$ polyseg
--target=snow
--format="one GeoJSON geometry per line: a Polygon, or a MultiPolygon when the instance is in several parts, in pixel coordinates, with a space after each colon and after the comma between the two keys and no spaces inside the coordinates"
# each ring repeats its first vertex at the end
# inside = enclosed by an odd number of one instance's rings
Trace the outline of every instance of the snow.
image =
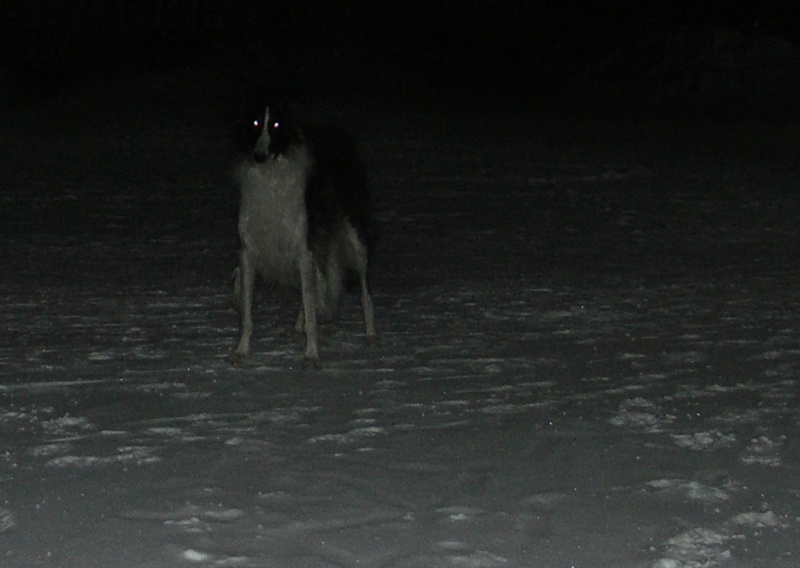
{"type": "Polygon", "coordinates": [[[321,109],[333,119],[344,117],[363,145],[376,196],[381,231],[373,273],[379,345],[365,347],[356,298],[347,303],[339,323],[321,328],[322,371],[301,370],[301,343],[290,337],[296,300],[260,292],[252,353],[243,369],[232,369],[224,359],[236,345],[237,317],[230,308],[228,282],[236,260],[236,197],[222,117],[228,85],[203,71],[126,83],[100,83],[3,113],[2,142],[0,315],[4,323],[0,354],[0,565],[11,568],[228,566],[243,567],[785,567],[798,565],[800,329],[799,205],[795,126],[749,122],[699,123],[557,115],[499,104],[485,110],[433,99],[336,101],[321,109]]]}

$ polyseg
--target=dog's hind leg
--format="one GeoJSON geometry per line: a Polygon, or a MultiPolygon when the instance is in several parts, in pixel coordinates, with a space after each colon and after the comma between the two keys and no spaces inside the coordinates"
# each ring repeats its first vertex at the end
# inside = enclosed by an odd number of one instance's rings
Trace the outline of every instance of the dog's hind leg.
{"type": "Polygon", "coordinates": [[[228,358],[229,362],[235,366],[241,365],[249,352],[249,346],[253,328],[252,315],[252,305],[255,274],[245,251],[240,254],[240,265],[234,272],[234,303],[240,313],[240,338],[237,348],[228,358]]]}
{"type": "Polygon", "coordinates": [[[294,327],[291,333],[296,337],[303,335],[304,331],[304,308],[302,304],[294,327]]]}
{"type": "Polygon", "coordinates": [[[360,286],[361,290],[361,301],[365,325],[365,341],[369,344],[374,344],[377,340],[377,334],[375,329],[372,298],[369,289],[367,279],[366,270],[359,273],[360,286]]]}
{"type": "Polygon", "coordinates": [[[377,340],[377,335],[374,322],[373,303],[369,289],[368,276],[368,249],[366,245],[360,238],[356,230],[349,224],[347,228],[352,251],[354,267],[359,280],[360,292],[360,297],[365,326],[365,341],[369,344],[374,344],[377,340]]]}
{"type": "MultiPolygon", "coordinates": [[[[301,253],[299,262],[302,302],[302,322],[306,337],[306,349],[303,363],[305,367],[320,368],[320,363],[317,344],[317,318],[316,309],[319,283],[318,282],[319,275],[311,251],[306,249],[301,253]]],[[[298,325],[301,319],[298,318],[298,325]]]]}

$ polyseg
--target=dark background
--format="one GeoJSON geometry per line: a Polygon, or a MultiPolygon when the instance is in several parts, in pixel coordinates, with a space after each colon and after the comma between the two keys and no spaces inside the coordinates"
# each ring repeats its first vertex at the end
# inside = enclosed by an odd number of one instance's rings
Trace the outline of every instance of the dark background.
{"type": "Polygon", "coordinates": [[[746,3],[679,1],[560,1],[498,2],[478,0],[429,2],[415,1],[362,2],[294,0],[237,0],[230,2],[206,0],[116,0],[35,0],[0,2],[3,98],[18,104],[97,77],[124,77],[200,64],[257,87],[310,91],[349,85],[364,90],[403,90],[419,84],[465,93],[493,92],[523,99],[561,101],[633,100],[643,105],[688,104],[766,108],[784,103],[795,95],[800,58],[796,46],[800,24],[789,3],[746,3]]]}

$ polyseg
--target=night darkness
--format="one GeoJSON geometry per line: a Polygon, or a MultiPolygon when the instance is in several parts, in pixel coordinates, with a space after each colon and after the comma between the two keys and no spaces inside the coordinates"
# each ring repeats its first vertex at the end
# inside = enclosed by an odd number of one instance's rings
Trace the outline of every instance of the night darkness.
{"type": "MultiPolygon", "coordinates": [[[[412,85],[447,86],[460,93],[496,92],[506,97],[573,99],[591,89],[591,99],[624,91],[634,83],[651,94],[664,86],[659,74],[675,73],[660,67],[662,61],[715,41],[714,30],[733,35],[720,58],[735,58],[760,36],[791,42],[797,39],[798,23],[794,12],[771,3],[735,4],[716,2],[482,2],[337,2],[240,0],[228,3],[200,0],[181,2],[109,2],[40,0],[28,2],[4,2],[0,23],[5,31],[0,40],[6,77],[22,99],[100,76],[129,76],[190,65],[204,65],[231,72],[246,80],[254,68],[261,68],[260,80],[275,83],[261,86],[299,91],[326,88],[326,81],[369,89],[398,89],[412,85]],[[324,55],[326,63],[335,55],[346,73],[325,79],[323,70],[313,68],[316,55],[324,55]],[[290,74],[273,68],[277,57],[301,61],[290,74]]],[[[794,62],[772,72],[792,74],[794,62]]],[[[786,53],[776,53],[774,58],[786,60],[786,53]]],[[[773,75],[767,79],[772,85],[780,79],[773,75]]],[[[691,67],[697,61],[684,61],[682,65],[691,67]]]]}

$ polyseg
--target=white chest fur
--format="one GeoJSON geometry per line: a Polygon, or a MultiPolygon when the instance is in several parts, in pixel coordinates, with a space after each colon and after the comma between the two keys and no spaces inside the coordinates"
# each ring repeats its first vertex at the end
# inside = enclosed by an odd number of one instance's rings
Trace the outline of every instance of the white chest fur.
{"type": "Polygon", "coordinates": [[[309,161],[307,153],[299,151],[287,157],[270,158],[261,165],[248,161],[239,168],[238,177],[241,189],[241,198],[239,220],[239,231],[243,252],[247,254],[255,271],[267,280],[289,286],[295,286],[300,282],[297,263],[301,252],[307,245],[307,216],[305,204],[305,190],[309,161]]]}

